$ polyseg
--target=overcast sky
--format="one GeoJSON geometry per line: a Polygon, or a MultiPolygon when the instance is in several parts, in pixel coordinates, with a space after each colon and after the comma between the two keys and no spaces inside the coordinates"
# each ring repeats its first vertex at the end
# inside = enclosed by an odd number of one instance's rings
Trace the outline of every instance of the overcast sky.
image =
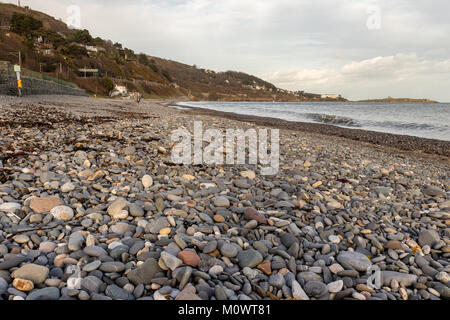
{"type": "Polygon", "coordinates": [[[450,102],[450,0],[232,0],[103,0],[21,0],[22,5],[27,5],[36,10],[43,11],[66,22],[72,15],[66,11],[72,5],[77,5],[81,11],[81,27],[90,30],[91,34],[116,41],[133,50],[217,71],[236,70],[256,75],[282,88],[318,93],[339,93],[350,99],[379,98],[390,96],[397,97],[428,98],[450,102]]]}

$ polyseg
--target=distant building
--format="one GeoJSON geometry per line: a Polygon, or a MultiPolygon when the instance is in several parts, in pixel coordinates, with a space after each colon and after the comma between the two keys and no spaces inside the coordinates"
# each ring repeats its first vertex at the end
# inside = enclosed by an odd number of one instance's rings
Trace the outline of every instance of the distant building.
{"type": "Polygon", "coordinates": [[[112,93],[111,94],[112,97],[121,96],[126,96],[128,92],[126,87],[121,85],[115,85],[115,87],[112,93]]]}
{"type": "Polygon", "coordinates": [[[339,99],[340,97],[340,95],[336,94],[322,94],[321,97],[323,99],[328,99],[326,98],[333,99],[339,99]]]}
{"type": "Polygon", "coordinates": [[[97,52],[99,51],[97,47],[95,46],[85,45],[85,48],[90,52],[97,52]]]}

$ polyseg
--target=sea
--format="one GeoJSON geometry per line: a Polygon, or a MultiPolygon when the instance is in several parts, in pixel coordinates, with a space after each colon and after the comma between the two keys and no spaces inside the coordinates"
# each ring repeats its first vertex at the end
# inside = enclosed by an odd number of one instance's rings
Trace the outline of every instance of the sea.
{"type": "Polygon", "coordinates": [[[329,124],[341,127],[421,137],[446,141],[450,141],[450,103],[382,103],[342,102],[336,103],[328,102],[216,102],[205,101],[205,102],[179,102],[178,107],[197,107],[219,111],[240,114],[276,118],[291,121],[329,124]]]}

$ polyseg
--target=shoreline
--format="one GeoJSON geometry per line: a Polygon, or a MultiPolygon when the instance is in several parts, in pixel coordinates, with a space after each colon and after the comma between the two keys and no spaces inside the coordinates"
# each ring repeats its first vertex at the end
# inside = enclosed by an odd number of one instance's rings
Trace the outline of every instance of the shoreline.
{"type": "MultiPolygon", "coordinates": [[[[340,127],[330,124],[314,123],[294,121],[289,121],[276,118],[266,117],[251,115],[244,115],[231,112],[218,111],[199,107],[181,106],[179,110],[185,114],[217,116],[232,120],[253,123],[258,125],[281,129],[307,132],[331,136],[343,137],[355,141],[366,142],[375,146],[388,148],[410,153],[411,152],[418,152],[422,155],[427,155],[444,160],[450,161],[450,141],[446,141],[413,136],[396,134],[373,131],[361,129],[353,129],[340,127]]],[[[175,101],[170,103],[159,103],[164,106],[180,107],[175,101]]]]}

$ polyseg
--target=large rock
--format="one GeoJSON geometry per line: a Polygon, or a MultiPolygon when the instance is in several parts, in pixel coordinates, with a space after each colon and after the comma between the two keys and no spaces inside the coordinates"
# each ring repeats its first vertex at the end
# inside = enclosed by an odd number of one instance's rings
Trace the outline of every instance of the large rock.
{"type": "Polygon", "coordinates": [[[56,220],[60,220],[65,221],[71,220],[74,216],[74,212],[73,209],[67,206],[56,206],[50,210],[50,212],[56,220]]]}
{"type": "Polygon", "coordinates": [[[48,288],[39,289],[32,292],[27,296],[26,300],[58,300],[60,297],[60,292],[58,288],[54,287],[46,287],[48,288]]]}
{"type": "Polygon", "coordinates": [[[99,293],[100,291],[100,287],[101,287],[103,283],[102,280],[94,276],[87,276],[81,280],[81,288],[89,293],[99,293]]]}
{"type": "Polygon", "coordinates": [[[108,255],[107,251],[102,248],[98,246],[87,246],[89,247],[85,247],[83,251],[85,253],[90,256],[97,257],[108,256],[108,255]]]}
{"type": "Polygon", "coordinates": [[[399,283],[403,283],[406,287],[410,286],[416,282],[418,278],[417,276],[412,274],[408,274],[392,271],[381,271],[381,280],[384,286],[390,286],[392,280],[394,279],[398,281],[399,283]]]}
{"type": "Polygon", "coordinates": [[[152,177],[148,175],[144,175],[142,178],[142,183],[144,187],[144,188],[148,188],[152,186],[153,185],[153,181],[152,177]]]}
{"type": "Polygon", "coordinates": [[[0,270],[8,270],[14,267],[18,266],[18,265],[26,260],[26,256],[25,256],[17,254],[16,255],[12,255],[6,260],[2,262],[0,262],[0,270]]]}
{"type": "Polygon", "coordinates": [[[156,273],[160,272],[161,270],[156,259],[150,258],[145,261],[141,266],[131,271],[127,274],[128,279],[134,284],[136,285],[143,284],[145,285],[150,284],[154,277],[156,273]]]}
{"type": "Polygon", "coordinates": [[[293,280],[292,283],[292,295],[294,299],[299,300],[309,300],[309,298],[299,283],[295,280],[293,280]]]}
{"type": "Polygon", "coordinates": [[[54,207],[58,206],[63,205],[63,203],[59,198],[55,197],[47,197],[45,198],[33,198],[30,202],[30,208],[36,213],[47,213],[51,211],[54,207]]]}
{"type": "Polygon", "coordinates": [[[166,217],[161,217],[157,219],[148,224],[147,225],[145,228],[146,232],[152,233],[154,234],[158,234],[160,230],[170,226],[170,225],[166,217]]]}
{"type": "Polygon", "coordinates": [[[253,208],[246,208],[244,211],[244,219],[248,221],[255,220],[259,223],[262,224],[267,224],[267,220],[264,216],[255,209],[253,208]]]}
{"type": "Polygon", "coordinates": [[[105,294],[110,297],[114,300],[132,300],[134,299],[132,295],[127,291],[114,284],[108,286],[105,291],[105,294]]]}
{"type": "Polygon", "coordinates": [[[240,266],[243,268],[247,267],[252,268],[256,267],[259,264],[263,261],[263,257],[257,250],[251,249],[247,249],[249,250],[243,250],[238,253],[237,258],[240,266]]]}
{"type": "Polygon", "coordinates": [[[18,278],[32,281],[35,284],[40,284],[44,282],[47,278],[49,273],[49,269],[46,267],[40,265],[34,264],[27,264],[13,272],[12,276],[15,278],[18,278]]]}
{"type": "Polygon", "coordinates": [[[423,190],[423,194],[427,195],[428,196],[434,197],[445,196],[445,191],[438,187],[434,186],[425,186],[423,190]]]}
{"type": "Polygon", "coordinates": [[[134,204],[130,204],[128,209],[131,216],[136,217],[140,217],[144,216],[145,212],[144,211],[141,207],[136,204],[132,203],[134,204]]]}
{"type": "Polygon", "coordinates": [[[368,268],[372,267],[372,262],[364,255],[358,252],[346,251],[341,253],[337,256],[337,260],[344,268],[349,269],[353,269],[362,272],[366,272],[368,268]]]}
{"type": "Polygon", "coordinates": [[[226,244],[223,244],[220,250],[223,256],[230,258],[232,258],[236,257],[238,253],[238,249],[236,245],[228,243],[224,243],[226,244]]]}
{"type": "Polygon", "coordinates": [[[10,212],[14,213],[16,210],[21,209],[21,205],[18,203],[11,202],[7,202],[7,203],[0,204],[0,211],[6,212],[10,212]]]}
{"type": "Polygon", "coordinates": [[[162,252],[161,254],[161,258],[165,265],[173,271],[177,268],[183,264],[183,262],[182,260],[167,252],[162,252]]]}
{"type": "Polygon", "coordinates": [[[428,245],[432,248],[434,244],[440,241],[440,237],[438,233],[435,230],[429,229],[426,230],[422,231],[419,235],[418,241],[420,246],[424,247],[422,246],[428,245]]]}
{"type": "Polygon", "coordinates": [[[77,251],[81,249],[84,241],[84,236],[80,233],[82,232],[77,231],[77,232],[72,233],[69,238],[69,240],[68,247],[70,251],[77,251]]]}
{"type": "Polygon", "coordinates": [[[228,198],[221,196],[217,196],[214,201],[214,205],[217,207],[221,207],[228,208],[230,206],[230,202],[229,202],[228,198]]]}
{"type": "Polygon", "coordinates": [[[107,210],[107,213],[111,216],[112,216],[116,215],[119,211],[123,210],[128,206],[128,202],[123,198],[118,198],[110,204],[107,210]]]}

